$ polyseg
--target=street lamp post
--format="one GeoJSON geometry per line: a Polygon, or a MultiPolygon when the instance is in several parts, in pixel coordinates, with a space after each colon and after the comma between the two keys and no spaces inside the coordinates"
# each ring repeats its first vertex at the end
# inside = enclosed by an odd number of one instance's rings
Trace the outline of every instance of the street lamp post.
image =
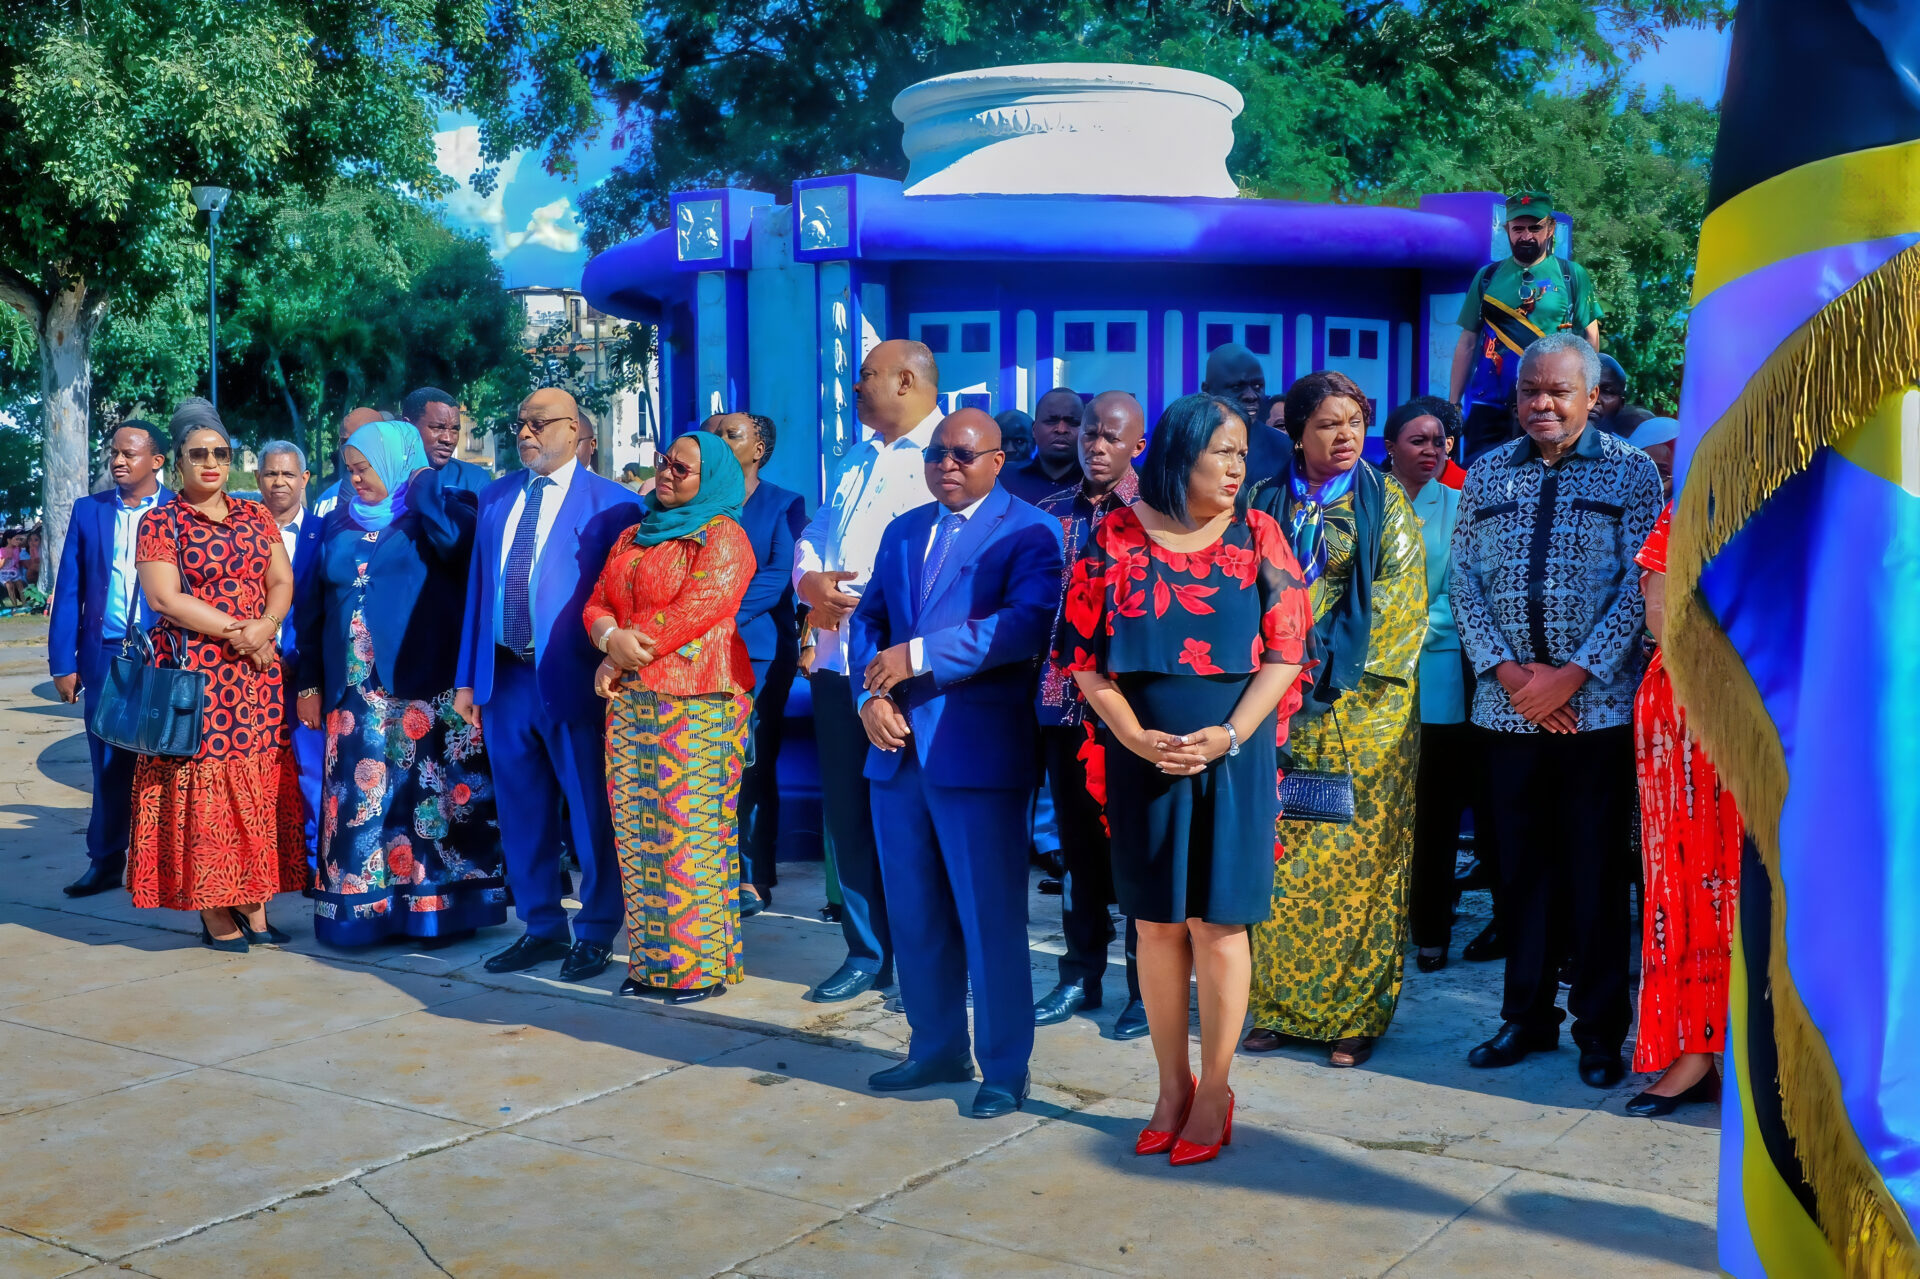
{"type": "Polygon", "coordinates": [[[217,410],[218,405],[217,382],[217,320],[216,281],[217,229],[220,216],[231,195],[230,189],[209,185],[197,185],[192,188],[191,195],[196,208],[209,215],[209,400],[217,410]]]}

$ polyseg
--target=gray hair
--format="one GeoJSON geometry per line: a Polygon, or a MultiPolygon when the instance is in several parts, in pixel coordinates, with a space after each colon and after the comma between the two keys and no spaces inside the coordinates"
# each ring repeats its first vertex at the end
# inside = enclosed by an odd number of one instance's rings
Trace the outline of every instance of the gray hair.
{"type": "Polygon", "coordinates": [[[1522,354],[1518,374],[1523,377],[1527,366],[1541,358],[1575,350],[1580,354],[1584,390],[1592,390],[1599,384],[1603,368],[1599,354],[1583,335],[1570,331],[1558,331],[1540,337],[1530,344],[1522,354]]]}
{"type": "Polygon", "coordinates": [[[300,471],[304,473],[308,470],[307,458],[303,450],[295,442],[283,439],[273,439],[262,444],[256,452],[262,469],[269,458],[277,454],[290,453],[296,457],[300,471]]]}

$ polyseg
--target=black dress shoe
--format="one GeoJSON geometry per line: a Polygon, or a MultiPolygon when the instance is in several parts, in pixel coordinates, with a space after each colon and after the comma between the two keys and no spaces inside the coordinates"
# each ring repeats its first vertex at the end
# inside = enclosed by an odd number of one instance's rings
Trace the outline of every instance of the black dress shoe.
{"type": "Polygon", "coordinates": [[[1425,973],[1432,973],[1446,968],[1448,964],[1448,953],[1444,947],[1439,955],[1433,956],[1416,952],[1416,964],[1419,971],[1425,973]]]}
{"type": "Polygon", "coordinates": [[[292,936],[268,922],[264,930],[255,931],[250,928],[244,915],[238,910],[230,909],[229,913],[247,942],[253,945],[262,945],[266,944],[283,945],[292,941],[292,936]]]}
{"type": "Polygon", "coordinates": [[[1559,1043],[1557,1027],[1531,1031],[1520,1022],[1504,1022],[1495,1036],[1470,1051],[1468,1065],[1479,1068],[1502,1068],[1516,1064],[1532,1053],[1557,1050],[1559,1043]]]}
{"type": "Polygon", "coordinates": [[[876,975],[856,968],[849,963],[845,963],[832,975],[813,989],[807,997],[814,1002],[838,1002],[852,999],[876,986],[876,975]]]}
{"type": "Polygon", "coordinates": [[[593,943],[582,940],[575,942],[567,954],[558,974],[560,981],[577,983],[588,980],[604,971],[610,960],[610,945],[603,943],[593,943]]]}
{"type": "Polygon", "coordinates": [[[212,936],[203,922],[200,934],[200,944],[210,949],[230,953],[249,953],[250,944],[245,934],[227,939],[217,939],[212,936]]]}
{"type": "Polygon", "coordinates": [[[1618,1049],[1583,1049],[1580,1056],[1579,1067],[1579,1076],[1588,1086],[1601,1089],[1611,1088],[1621,1082],[1625,1074],[1625,1066],[1618,1049]]]}
{"type": "Polygon", "coordinates": [[[1722,1082],[1717,1072],[1711,1070],[1700,1080],[1679,1094],[1665,1096],[1646,1091],[1635,1096],[1624,1107],[1626,1113],[1643,1117],[1664,1117],[1685,1104],[1717,1102],[1721,1096],[1722,1082]]]}
{"type": "Polygon", "coordinates": [[[125,855],[121,854],[91,861],[87,870],[76,880],[62,888],[66,896],[77,898],[93,895],[123,887],[125,874],[125,855]]]}
{"type": "Polygon", "coordinates": [[[988,1083],[983,1083],[977,1092],[970,1111],[972,1118],[983,1119],[999,1117],[1022,1109],[1030,1094],[1030,1075],[1023,1074],[1018,1086],[1012,1090],[988,1083]]]}
{"type": "Polygon", "coordinates": [[[1064,881],[1060,878],[1050,876],[1040,879],[1036,886],[1038,892],[1042,895],[1062,895],[1064,890],[1064,881]]]}
{"type": "Polygon", "coordinates": [[[511,945],[486,959],[483,966],[487,972],[498,973],[521,971],[549,960],[561,958],[569,954],[570,946],[566,940],[536,937],[530,934],[524,934],[511,945]]]}
{"type": "Polygon", "coordinates": [[[1051,1025],[1065,1021],[1076,1012],[1096,1010],[1102,1005],[1100,989],[1080,980],[1063,980],[1051,991],[1033,1005],[1034,1025],[1039,1026],[1051,1025]]]}
{"type": "Polygon", "coordinates": [[[829,902],[821,907],[818,912],[822,919],[828,922],[837,923],[842,922],[842,906],[829,902]]]}
{"type": "Polygon", "coordinates": [[[742,885],[737,895],[738,915],[741,920],[753,917],[762,911],[767,903],[757,889],[747,885],[742,885]]]}
{"type": "Polygon", "coordinates": [[[1113,1029],[1113,1035],[1116,1040],[1131,1040],[1147,1035],[1149,1031],[1149,1025],[1143,1004],[1138,998],[1128,1002],[1116,1019],[1113,1029]]]}
{"type": "Polygon", "coordinates": [[[1471,962],[1483,962],[1504,959],[1508,953],[1508,946],[1496,923],[1490,923],[1481,933],[1463,947],[1462,958],[1471,962]]]}
{"type": "Polygon", "coordinates": [[[669,1005],[687,1004],[723,995],[726,991],[726,985],[722,983],[700,988],[678,989],[644,985],[631,978],[626,978],[617,992],[618,996],[648,998],[669,1005]]]}
{"type": "Polygon", "coordinates": [[[969,1082],[975,1077],[970,1059],[956,1059],[941,1061],[916,1061],[910,1058],[897,1065],[870,1075],[868,1082],[869,1089],[880,1092],[908,1091],[945,1083],[969,1082]]]}

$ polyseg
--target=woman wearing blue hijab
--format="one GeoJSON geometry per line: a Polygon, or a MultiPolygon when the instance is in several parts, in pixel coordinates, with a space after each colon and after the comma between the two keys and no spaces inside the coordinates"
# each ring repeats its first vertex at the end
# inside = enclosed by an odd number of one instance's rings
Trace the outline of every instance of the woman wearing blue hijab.
{"type": "Polygon", "coordinates": [[[441,944],[506,921],[506,898],[492,780],[480,736],[453,711],[454,672],[477,509],[473,494],[443,488],[413,425],[378,420],[361,427],[342,451],[351,496],[328,514],[321,536],[320,563],[297,610],[302,666],[298,712],[303,723],[327,731],[315,911],[315,936],[329,944],[349,948],[395,935],[441,944]]]}
{"type": "Polygon", "coordinates": [[[680,436],[661,459],[643,521],[617,539],[584,614],[589,636],[606,657],[596,675],[596,690],[610,702],[606,731],[606,767],[629,931],[630,968],[619,993],[679,1004],[716,996],[743,979],[740,936],[737,807],[754,683],[753,667],[735,619],[757,566],[751,542],[739,523],[746,494],[743,470],[725,439],[702,432],[680,436]]]}

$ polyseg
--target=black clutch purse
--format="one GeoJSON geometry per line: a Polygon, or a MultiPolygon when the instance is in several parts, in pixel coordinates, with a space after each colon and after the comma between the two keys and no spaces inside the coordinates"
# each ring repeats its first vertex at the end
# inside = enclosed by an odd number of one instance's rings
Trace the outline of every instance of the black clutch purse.
{"type": "Polygon", "coordinates": [[[89,728],[97,737],[117,748],[157,757],[189,758],[198,753],[202,738],[203,706],[210,679],[206,673],[155,663],[153,646],[145,630],[130,626],[119,653],[109,665],[89,728]]]}
{"type": "Polygon", "coordinates": [[[1339,725],[1337,706],[1328,712],[1333,717],[1340,745],[1343,768],[1340,772],[1292,770],[1285,773],[1280,783],[1280,796],[1283,819],[1348,825],[1353,820],[1355,809],[1354,788],[1342,729],[1339,725]]]}

